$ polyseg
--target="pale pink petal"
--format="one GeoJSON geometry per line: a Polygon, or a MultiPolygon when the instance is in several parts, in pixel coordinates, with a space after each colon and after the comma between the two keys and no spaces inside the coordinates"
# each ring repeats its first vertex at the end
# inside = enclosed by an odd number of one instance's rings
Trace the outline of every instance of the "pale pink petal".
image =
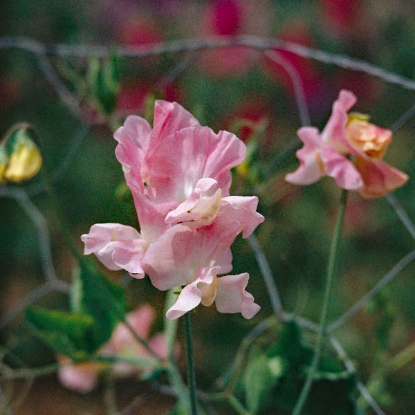
{"type": "MultiPolygon", "coordinates": [[[[231,229],[220,226],[216,226],[216,220],[213,224],[207,227],[202,227],[194,230],[185,225],[178,224],[168,229],[153,243],[149,247],[144,257],[144,268],[154,286],[161,290],[165,290],[178,286],[183,286],[191,283],[198,278],[199,270],[205,267],[217,265],[217,260],[223,261],[225,251],[229,250],[231,244],[238,233],[239,229],[239,225],[231,224],[231,229]]],[[[230,264],[226,264],[227,270],[230,264]]]]}
{"type": "Polygon", "coordinates": [[[179,104],[175,102],[169,102],[161,100],[156,100],[154,108],[154,117],[152,137],[152,146],[155,141],[164,139],[165,137],[170,135],[185,128],[198,126],[200,125],[197,119],[179,104]]]}
{"type": "Polygon", "coordinates": [[[264,217],[256,211],[258,203],[258,198],[255,196],[229,196],[222,199],[222,206],[217,218],[217,226],[221,226],[225,227],[230,225],[232,223],[235,230],[239,224],[239,229],[238,233],[242,232],[242,237],[247,238],[255,229],[258,225],[264,221],[264,217]]]}
{"type": "Polygon", "coordinates": [[[325,168],[325,173],[335,179],[337,185],[341,188],[349,190],[361,190],[363,187],[363,180],[361,175],[358,171],[353,163],[346,157],[338,153],[333,149],[327,146],[322,149],[320,156],[325,168]]]}
{"type": "Polygon", "coordinates": [[[162,291],[176,286],[186,285],[196,280],[200,268],[224,265],[218,273],[229,272],[230,265],[228,261],[231,257],[228,250],[238,234],[242,232],[242,237],[248,237],[253,231],[264,219],[256,210],[258,201],[257,197],[244,197],[231,196],[222,199],[221,207],[214,221],[208,226],[204,226],[194,229],[183,224],[177,224],[168,229],[154,242],[149,246],[144,258],[144,270],[149,276],[154,286],[162,291]]]}
{"type": "Polygon", "coordinates": [[[215,261],[215,265],[219,266],[220,268],[220,273],[223,274],[229,273],[232,269],[232,260],[233,258],[231,249],[230,248],[226,250],[225,250],[221,257],[215,261]]]}
{"type": "Polygon", "coordinates": [[[347,113],[356,101],[356,97],[352,92],[345,90],[341,90],[338,99],[334,102],[331,115],[326,125],[321,134],[322,138],[325,143],[339,152],[344,154],[349,153],[354,154],[354,150],[348,141],[345,133],[345,129],[348,119],[348,115],[347,113]]]}
{"type": "MultiPolygon", "coordinates": [[[[162,358],[168,358],[167,340],[165,335],[161,333],[154,335],[149,341],[148,344],[152,351],[162,358]]],[[[174,353],[177,357],[180,349],[178,344],[176,344],[175,347],[174,353]]]]}
{"type": "Polygon", "coordinates": [[[392,167],[383,161],[378,159],[357,157],[355,162],[356,166],[363,178],[364,182],[364,188],[360,190],[360,193],[364,198],[369,199],[381,197],[404,185],[408,179],[408,176],[404,173],[392,167]]]}
{"type": "MultiPolygon", "coordinates": [[[[106,355],[110,355],[122,353],[126,348],[131,349],[138,347],[137,343],[128,327],[124,324],[121,321],[116,327],[107,343],[101,348],[101,354],[106,355]]],[[[155,317],[155,310],[149,305],[143,305],[127,314],[127,321],[136,334],[146,341],[149,337],[150,333],[155,317]]]]}
{"type": "Polygon", "coordinates": [[[245,273],[237,275],[230,275],[218,278],[217,283],[218,285],[215,303],[218,311],[222,313],[236,313],[240,312],[244,318],[249,319],[253,317],[260,309],[260,306],[254,302],[254,297],[249,293],[245,289],[248,283],[249,277],[248,273],[245,273]]]}
{"type": "Polygon", "coordinates": [[[117,224],[109,223],[107,224],[96,224],[92,226],[89,233],[81,236],[81,240],[85,243],[85,248],[84,253],[87,255],[93,253],[108,269],[115,270],[125,269],[137,278],[143,278],[144,274],[142,266],[142,260],[147,243],[141,236],[136,229],[128,226],[117,224]]]}
{"type": "Polygon", "coordinates": [[[311,184],[319,180],[324,174],[324,168],[319,157],[320,149],[325,145],[321,138],[317,129],[313,127],[303,127],[298,130],[297,134],[304,144],[302,148],[295,153],[300,162],[300,165],[296,171],[285,176],[287,182],[299,185],[306,185],[311,184]]]}
{"type": "Polygon", "coordinates": [[[177,207],[177,202],[173,200],[168,200],[161,202],[153,201],[141,192],[132,190],[136,210],[140,225],[140,232],[143,238],[149,243],[155,241],[164,231],[171,226],[165,222],[166,214],[177,207]]]}
{"type": "Polygon", "coordinates": [[[181,204],[174,210],[168,213],[165,222],[170,224],[181,223],[185,223],[189,226],[197,227],[209,225],[215,218],[219,210],[221,203],[221,191],[218,187],[217,181],[209,178],[205,178],[198,181],[191,194],[187,200],[181,204]]]}
{"type": "Polygon", "coordinates": [[[179,131],[154,144],[151,151],[146,154],[144,166],[141,171],[142,176],[147,185],[148,197],[158,201],[174,200],[179,204],[185,201],[191,194],[198,181],[203,178],[211,178],[217,181],[224,197],[228,194],[231,181],[231,174],[230,169],[243,161],[246,149],[244,143],[231,133],[223,132],[216,134],[210,129],[206,127],[193,127],[179,131]]]}
{"type": "Polygon", "coordinates": [[[209,268],[204,268],[199,271],[199,277],[182,289],[176,302],[166,313],[167,318],[172,319],[177,319],[189,311],[197,307],[201,303],[207,306],[211,305],[215,299],[216,294],[217,282],[216,272],[219,270],[219,267],[211,267],[209,268]]]}
{"type": "Polygon", "coordinates": [[[118,142],[115,152],[116,157],[123,167],[128,186],[143,191],[143,181],[140,174],[141,168],[149,143],[151,131],[151,128],[147,121],[138,116],[130,116],[126,118],[124,125],[116,130],[114,137],[118,142]]]}
{"type": "Polygon", "coordinates": [[[190,284],[185,287],[181,291],[177,300],[173,306],[168,310],[166,314],[167,318],[173,320],[178,318],[182,316],[187,312],[197,307],[201,302],[202,295],[196,284],[190,284]]]}
{"type": "Polygon", "coordinates": [[[59,368],[57,375],[60,382],[65,388],[82,393],[87,393],[93,390],[96,386],[98,382],[99,371],[99,367],[96,363],[87,362],[85,363],[71,364],[73,363],[62,364],[59,368]]]}

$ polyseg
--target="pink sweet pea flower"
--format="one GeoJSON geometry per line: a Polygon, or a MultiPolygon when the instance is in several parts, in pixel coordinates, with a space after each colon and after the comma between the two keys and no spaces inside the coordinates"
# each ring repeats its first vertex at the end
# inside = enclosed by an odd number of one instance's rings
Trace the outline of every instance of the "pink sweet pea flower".
{"type": "MultiPolygon", "coordinates": [[[[63,386],[69,389],[82,393],[87,393],[93,390],[97,386],[100,375],[104,372],[109,370],[115,377],[122,378],[128,377],[138,373],[145,374],[151,367],[142,367],[121,361],[110,366],[106,363],[90,362],[85,362],[74,364],[67,356],[57,356],[57,360],[61,365],[58,371],[58,377],[63,386]]],[[[165,335],[160,333],[150,337],[151,330],[155,317],[155,311],[150,305],[142,305],[127,315],[127,321],[139,337],[148,342],[149,347],[161,358],[167,358],[167,345],[165,335]]],[[[120,323],[116,327],[107,343],[104,344],[97,353],[100,356],[120,356],[120,358],[129,356],[146,358],[151,356],[150,352],[140,345],[124,324],[120,323]]],[[[175,352],[179,353],[178,345],[175,352]]]]}
{"type": "Polygon", "coordinates": [[[327,175],[333,177],[339,187],[349,190],[358,191],[363,197],[368,199],[383,196],[401,186],[408,180],[408,176],[381,160],[392,137],[392,133],[388,130],[379,127],[368,122],[368,117],[360,114],[346,114],[357,100],[354,94],[343,89],[333,105],[332,114],[327,124],[320,134],[315,127],[303,127],[298,130],[298,136],[305,145],[297,152],[297,156],[300,161],[300,167],[294,172],[287,175],[286,180],[294,184],[305,185],[318,181],[322,176],[327,175]]]}
{"type": "Polygon", "coordinates": [[[216,300],[217,309],[221,312],[241,312],[244,317],[251,318],[259,309],[245,289],[248,279],[247,274],[217,278],[217,274],[230,273],[232,258],[230,247],[239,233],[247,238],[264,219],[256,210],[258,202],[257,197],[244,197],[230,196],[231,170],[245,159],[246,145],[233,134],[221,130],[217,135],[210,128],[201,126],[195,118],[177,103],[157,101],[155,105],[153,129],[142,117],[132,116],[127,118],[124,125],[115,132],[114,136],[117,141],[116,155],[123,167],[127,184],[132,193],[140,225],[140,233],[132,227],[116,224],[97,224],[92,226],[89,233],[82,236],[85,246],[85,254],[94,253],[101,262],[112,270],[126,269],[135,278],[143,278],[146,272],[155,287],[163,291],[178,286],[184,287],[173,312],[167,314],[169,318],[176,318],[200,304],[210,305],[216,300]],[[192,305],[183,306],[193,294],[192,305]]]}

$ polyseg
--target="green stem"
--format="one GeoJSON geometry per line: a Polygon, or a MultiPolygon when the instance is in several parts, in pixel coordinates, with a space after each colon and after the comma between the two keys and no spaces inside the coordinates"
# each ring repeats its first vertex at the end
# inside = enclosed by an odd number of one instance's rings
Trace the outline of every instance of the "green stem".
{"type": "Polygon", "coordinates": [[[415,358],[415,343],[412,343],[392,358],[388,364],[386,369],[389,374],[391,374],[397,371],[403,367],[415,358]]]}
{"type": "Polygon", "coordinates": [[[196,385],[195,373],[193,344],[192,335],[191,321],[189,312],[184,315],[185,331],[186,354],[187,358],[187,367],[188,379],[189,393],[191,408],[191,415],[197,415],[196,385]]]}
{"type": "Polygon", "coordinates": [[[234,395],[230,395],[229,397],[228,395],[228,401],[229,403],[232,407],[238,414],[239,415],[250,415],[250,411],[249,413],[234,395]]]}
{"type": "Polygon", "coordinates": [[[11,369],[2,371],[0,375],[0,380],[2,381],[20,379],[30,379],[42,376],[48,375],[57,371],[61,365],[57,363],[44,366],[35,368],[11,369]]]}
{"type": "MultiPolygon", "coordinates": [[[[170,382],[177,394],[181,406],[189,413],[190,413],[191,408],[188,391],[184,383],[177,365],[175,353],[176,340],[177,334],[178,320],[171,320],[166,317],[164,319],[164,329],[166,337],[168,354],[169,364],[166,369],[168,373],[170,382]]],[[[168,291],[165,303],[165,316],[168,309],[174,304],[177,299],[177,291],[180,287],[174,287],[168,291]]]]}
{"type": "Polygon", "coordinates": [[[312,362],[304,385],[299,398],[293,411],[292,415],[300,415],[305,405],[317,371],[321,355],[323,343],[325,338],[328,319],[328,314],[330,305],[337,259],[338,259],[338,251],[345,211],[347,198],[347,190],[342,189],[337,220],[331,245],[327,271],[326,285],[322,312],[320,322],[318,337],[312,362]]]}

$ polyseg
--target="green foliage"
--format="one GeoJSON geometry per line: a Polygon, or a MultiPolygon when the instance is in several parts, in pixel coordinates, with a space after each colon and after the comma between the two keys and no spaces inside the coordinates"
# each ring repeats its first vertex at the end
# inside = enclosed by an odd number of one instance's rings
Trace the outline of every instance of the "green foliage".
{"type": "Polygon", "coordinates": [[[98,272],[87,262],[81,265],[79,277],[82,285],[82,292],[81,307],[83,311],[92,316],[96,324],[96,334],[97,342],[102,344],[109,339],[114,328],[118,322],[123,321],[127,311],[126,296],[125,290],[121,287],[111,282],[104,276],[98,272]]]}
{"type": "Polygon", "coordinates": [[[49,310],[41,308],[31,308],[26,311],[26,321],[39,338],[52,347],[57,354],[61,354],[69,357],[74,360],[82,360],[96,348],[93,339],[93,333],[94,321],[91,316],[78,313],[70,313],[59,310],[49,310]]]}
{"type": "Polygon", "coordinates": [[[179,403],[178,403],[169,411],[169,415],[188,415],[188,413],[186,409],[179,403]]]}
{"type": "Polygon", "coordinates": [[[82,263],[79,274],[75,277],[72,289],[71,302],[72,312],[34,308],[28,309],[26,313],[26,321],[35,334],[52,348],[55,352],[69,357],[73,360],[82,360],[95,351],[109,339],[116,325],[125,318],[126,310],[126,296],[123,288],[111,282],[104,276],[100,274],[88,263],[82,263]]]}
{"type": "MultiPolygon", "coordinates": [[[[290,321],[281,332],[279,341],[265,352],[256,347],[250,352],[244,375],[244,394],[247,407],[251,414],[267,414],[272,408],[284,411],[292,411],[300,393],[313,357],[313,349],[304,341],[299,327],[294,321],[290,321]]],[[[356,383],[355,374],[345,370],[340,363],[328,356],[323,356],[306,405],[306,413],[310,415],[351,415],[356,413],[355,401],[356,383]]]]}
{"type": "Polygon", "coordinates": [[[89,63],[88,74],[89,93],[92,101],[96,104],[98,108],[103,114],[108,115],[112,113],[115,108],[119,89],[119,78],[120,62],[119,58],[115,53],[111,53],[106,60],[102,61],[96,58],[91,58],[89,63]]]}
{"type": "Polygon", "coordinates": [[[366,309],[373,317],[375,321],[375,334],[379,349],[384,351],[388,348],[391,332],[396,316],[397,311],[394,306],[392,299],[390,295],[390,291],[386,288],[376,296],[367,304],[366,309]]]}

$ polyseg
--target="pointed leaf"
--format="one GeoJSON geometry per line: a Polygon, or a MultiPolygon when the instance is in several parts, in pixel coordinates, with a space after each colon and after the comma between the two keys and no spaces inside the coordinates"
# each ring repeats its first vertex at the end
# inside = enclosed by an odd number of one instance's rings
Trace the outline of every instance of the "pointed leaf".
{"type": "Polygon", "coordinates": [[[82,359],[95,350],[96,346],[93,340],[93,334],[94,320],[89,316],[77,313],[69,313],[58,310],[50,310],[39,308],[29,308],[25,315],[26,321],[31,329],[58,354],[62,354],[70,357],[75,360],[82,359]]]}
{"type": "Polygon", "coordinates": [[[115,327],[119,322],[124,321],[127,310],[126,297],[125,290],[120,286],[111,282],[104,276],[96,271],[92,266],[85,262],[84,264],[81,264],[80,279],[82,283],[82,300],[81,298],[82,311],[92,316],[95,321],[95,342],[101,344],[105,343],[110,337],[115,327]]]}

